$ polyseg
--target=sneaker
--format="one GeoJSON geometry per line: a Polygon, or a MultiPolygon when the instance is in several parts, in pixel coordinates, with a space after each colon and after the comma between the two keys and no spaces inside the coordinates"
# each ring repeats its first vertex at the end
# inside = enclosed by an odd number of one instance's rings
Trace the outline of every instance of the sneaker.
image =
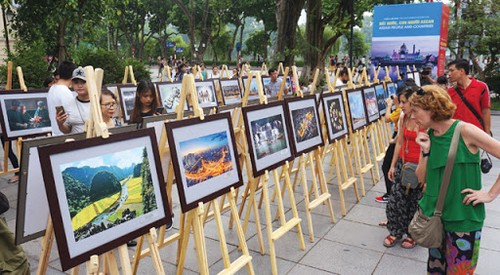
{"type": "Polygon", "coordinates": [[[388,203],[388,197],[386,196],[379,196],[375,198],[375,201],[381,203],[388,203]]]}

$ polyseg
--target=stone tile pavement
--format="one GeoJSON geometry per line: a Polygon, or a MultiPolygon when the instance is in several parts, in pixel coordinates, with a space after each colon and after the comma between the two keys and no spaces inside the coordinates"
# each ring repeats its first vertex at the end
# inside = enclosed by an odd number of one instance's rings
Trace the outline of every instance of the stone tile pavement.
{"type": "MultiPolygon", "coordinates": [[[[375,196],[383,195],[385,187],[382,181],[373,186],[368,173],[365,177],[366,196],[356,203],[353,188],[346,190],[347,215],[342,218],[337,184],[335,180],[327,186],[331,192],[335,215],[335,223],[331,223],[327,206],[320,206],[313,211],[312,218],[314,226],[315,242],[309,242],[307,225],[301,187],[296,189],[295,197],[299,214],[302,219],[302,229],[306,246],[304,251],[300,250],[299,242],[295,230],[286,234],[276,242],[278,270],[281,274],[425,274],[426,268],[427,250],[418,246],[411,250],[404,249],[397,245],[392,248],[385,248],[382,244],[384,238],[388,233],[386,229],[378,226],[378,222],[385,219],[385,205],[374,201],[375,196]]],[[[500,198],[486,205],[487,214],[481,245],[477,274],[499,274],[500,270],[500,198]]],[[[246,235],[247,242],[253,261],[253,266],[256,274],[271,274],[264,210],[259,211],[261,220],[266,254],[262,256],[259,251],[255,221],[252,216],[246,235]]],[[[205,225],[205,235],[210,273],[218,273],[223,267],[216,228],[212,220],[205,225]]],[[[17,185],[6,183],[10,175],[0,177],[0,190],[6,194],[13,208],[3,215],[14,232],[17,200],[17,185]]],[[[160,250],[161,259],[167,274],[173,274],[176,269],[175,260],[177,244],[173,244],[160,250]]],[[[228,230],[229,213],[225,212],[222,218],[232,261],[241,255],[237,248],[237,237],[234,230],[228,230]]],[[[22,245],[28,255],[32,273],[36,272],[39,256],[41,238],[22,245]]],[[[184,274],[198,274],[198,267],[191,237],[184,267],[184,274]]],[[[483,176],[484,189],[489,189],[499,174],[500,160],[494,159],[493,170],[488,174],[483,176]]],[[[57,252],[55,245],[52,250],[47,274],[62,274],[57,252]]],[[[150,257],[140,262],[138,274],[155,274],[150,257]]],[[[178,229],[180,208],[177,193],[174,188],[173,195],[175,219],[173,232],[178,229]]],[[[493,116],[493,134],[500,138],[500,116],[493,116]]],[[[286,208],[287,216],[291,215],[291,208],[286,208]]],[[[129,251],[131,258],[135,249],[130,247],[129,251]]],[[[325,173],[330,170],[325,160],[325,173]]],[[[84,274],[85,268],[82,264],[80,274],[84,274]]],[[[272,212],[276,210],[276,204],[272,203],[272,212]]],[[[247,274],[246,269],[242,269],[239,274],[247,274]]]]}

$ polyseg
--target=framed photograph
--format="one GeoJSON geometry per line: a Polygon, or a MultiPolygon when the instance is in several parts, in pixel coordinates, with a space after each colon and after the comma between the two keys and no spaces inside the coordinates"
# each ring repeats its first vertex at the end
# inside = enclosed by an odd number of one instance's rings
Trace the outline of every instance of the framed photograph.
{"type": "Polygon", "coordinates": [[[365,103],[366,113],[368,123],[370,123],[376,120],[380,117],[379,111],[377,103],[377,98],[376,94],[375,87],[371,86],[373,87],[367,87],[363,89],[363,98],[365,103]]]}
{"type": "Polygon", "coordinates": [[[45,90],[34,90],[26,92],[10,91],[4,93],[0,93],[0,107],[1,113],[0,117],[1,121],[2,133],[7,139],[14,139],[20,137],[27,137],[47,134],[52,132],[51,124],[47,103],[48,90],[44,89],[45,90]]]}
{"type": "Polygon", "coordinates": [[[386,82],[386,88],[388,96],[395,96],[396,94],[396,87],[394,82],[386,82]]]}
{"type": "Polygon", "coordinates": [[[302,98],[298,97],[285,100],[289,119],[287,120],[290,131],[290,138],[293,150],[295,156],[298,156],[304,153],[307,153],[315,149],[319,146],[324,146],[319,118],[319,114],[316,103],[316,95],[310,95],[302,98]]]}
{"type": "MultiPolygon", "coordinates": [[[[180,82],[160,82],[156,83],[158,92],[159,99],[167,114],[171,114],[175,113],[180,100],[180,98],[182,83],[180,82]]],[[[184,108],[185,111],[189,110],[189,107],[186,101],[184,108]]]]}
{"type": "Polygon", "coordinates": [[[280,101],[266,104],[258,105],[242,108],[245,128],[252,165],[253,175],[258,176],[264,174],[266,170],[272,170],[282,165],[287,161],[291,161],[294,157],[290,146],[289,133],[286,122],[286,114],[284,102],[280,101]]]}
{"type": "Polygon", "coordinates": [[[374,85],[376,97],[377,104],[380,116],[384,115],[386,112],[386,108],[387,108],[385,99],[386,100],[388,96],[385,89],[383,84],[378,84],[374,85]]]}
{"type": "Polygon", "coordinates": [[[266,95],[267,98],[271,97],[271,91],[270,91],[266,88],[266,84],[267,86],[271,81],[271,77],[269,76],[262,76],[261,78],[262,82],[262,86],[264,90],[265,95],[266,95]]]}
{"type": "MultiPolygon", "coordinates": [[[[248,101],[250,101],[259,100],[258,91],[258,87],[257,82],[255,77],[252,77],[250,88],[250,92],[249,94],[248,101]]],[[[248,80],[248,76],[243,76],[242,79],[242,97],[244,97],[245,89],[248,80]]]]}
{"type": "Polygon", "coordinates": [[[397,94],[397,89],[402,86],[406,84],[405,83],[404,80],[398,80],[396,84],[396,92],[397,94]]]}
{"type": "Polygon", "coordinates": [[[420,72],[416,71],[414,72],[413,73],[413,74],[416,85],[420,87],[421,85],[420,76],[420,72]]]}
{"type": "Polygon", "coordinates": [[[105,139],[99,137],[66,143],[45,146],[39,148],[40,163],[44,163],[42,170],[47,195],[51,197],[49,205],[63,271],[85,262],[93,255],[100,255],[147,233],[151,227],[158,227],[165,224],[171,215],[159,158],[158,150],[153,129],[142,129],[135,131],[113,135],[105,139]]]}
{"type": "Polygon", "coordinates": [[[328,138],[330,143],[333,143],[334,141],[343,137],[348,133],[346,114],[344,107],[343,93],[324,93],[321,99],[323,107],[324,114],[328,132],[328,138]]]}
{"type": "MultiPolygon", "coordinates": [[[[16,229],[15,240],[18,245],[43,236],[46,228],[49,214],[49,208],[44,184],[40,184],[40,179],[43,178],[41,165],[39,160],[38,147],[53,144],[59,144],[71,140],[79,141],[86,138],[86,133],[79,133],[61,136],[43,137],[23,140],[20,162],[19,187],[17,205],[16,229]]],[[[109,128],[110,134],[118,134],[136,130],[136,125],[130,125],[128,126],[109,128]]]]}
{"type": "Polygon", "coordinates": [[[358,90],[353,90],[347,91],[347,100],[349,108],[351,121],[351,129],[353,132],[367,125],[367,121],[366,114],[365,105],[363,97],[363,93],[361,89],[356,89],[358,90]]]}
{"type": "Polygon", "coordinates": [[[237,104],[241,103],[241,90],[240,86],[239,79],[219,79],[219,84],[221,91],[223,99],[224,105],[228,105],[237,104]]]}
{"type": "Polygon", "coordinates": [[[222,113],[208,116],[203,120],[196,118],[170,122],[166,123],[166,130],[178,189],[181,208],[183,213],[197,207],[199,202],[205,203],[229,192],[232,186],[236,188],[243,185],[233,129],[229,113],[222,113]]]}
{"type": "Polygon", "coordinates": [[[119,99],[121,108],[122,114],[124,121],[128,123],[130,120],[131,116],[134,106],[137,87],[135,85],[129,84],[122,84],[124,85],[119,85],[117,86],[119,99]]]}
{"type": "Polygon", "coordinates": [[[207,80],[203,81],[196,81],[195,83],[198,100],[200,107],[203,108],[217,107],[218,105],[217,98],[215,90],[215,88],[213,80],[207,80]]]}

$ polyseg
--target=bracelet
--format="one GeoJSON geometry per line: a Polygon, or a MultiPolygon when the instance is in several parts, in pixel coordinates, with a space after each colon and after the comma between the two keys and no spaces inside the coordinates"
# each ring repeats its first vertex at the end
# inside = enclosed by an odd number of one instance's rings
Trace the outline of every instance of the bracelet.
{"type": "Polygon", "coordinates": [[[430,154],[430,150],[426,153],[422,151],[422,157],[428,157],[430,154]]]}

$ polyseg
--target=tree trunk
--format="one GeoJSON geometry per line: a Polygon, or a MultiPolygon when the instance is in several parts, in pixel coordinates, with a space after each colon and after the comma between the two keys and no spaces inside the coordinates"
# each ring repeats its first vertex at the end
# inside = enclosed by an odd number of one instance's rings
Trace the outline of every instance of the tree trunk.
{"type": "Polygon", "coordinates": [[[227,58],[228,62],[231,62],[232,58],[232,52],[234,48],[233,48],[235,44],[236,40],[236,37],[238,33],[239,28],[241,25],[242,24],[238,24],[237,26],[236,24],[235,30],[234,30],[231,42],[231,44],[228,50],[228,54],[227,58]]]}
{"type": "Polygon", "coordinates": [[[300,14],[304,6],[305,0],[276,0],[276,8],[277,32],[276,56],[280,59],[275,61],[284,61],[284,65],[293,65],[294,57],[292,50],[294,50],[296,45],[296,30],[300,14]]]}
{"type": "Polygon", "coordinates": [[[306,30],[306,40],[308,44],[306,47],[304,55],[304,66],[301,77],[307,79],[312,78],[312,75],[315,70],[323,65],[320,58],[320,51],[322,47],[323,43],[323,38],[324,28],[321,15],[322,11],[321,0],[308,0],[306,9],[307,13],[306,30]]]}
{"type": "Polygon", "coordinates": [[[67,17],[65,16],[61,21],[59,24],[57,35],[57,40],[58,56],[59,64],[67,59],[67,53],[65,41],[64,39],[67,22],[67,17]]]}

